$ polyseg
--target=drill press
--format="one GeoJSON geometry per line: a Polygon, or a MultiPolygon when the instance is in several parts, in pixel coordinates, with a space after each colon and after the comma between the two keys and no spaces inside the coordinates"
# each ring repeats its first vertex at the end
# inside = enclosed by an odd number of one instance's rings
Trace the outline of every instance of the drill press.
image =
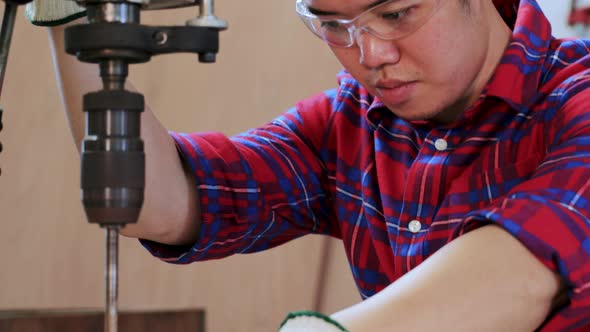
{"type": "Polygon", "coordinates": [[[105,331],[117,332],[118,256],[118,238],[120,229],[127,224],[137,222],[143,201],[145,169],[143,142],[140,136],[140,120],[144,105],[143,95],[125,90],[129,64],[148,62],[153,55],[184,52],[197,53],[200,62],[210,63],[215,61],[218,50],[218,32],[227,28],[227,23],[214,15],[212,0],[74,0],[87,10],[88,23],[68,27],[65,32],[66,52],[76,56],[80,61],[98,64],[103,86],[101,90],[85,94],[83,102],[86,124],[81,156],[81,195],[88,221],[106,229],[106,298],[105,331]],[[164,9],[193,5],[199,6],[199,16],[187,22],[185,26],[168,26],[162,27],[140,25],[140,11],[147,9],[164,9]]]}

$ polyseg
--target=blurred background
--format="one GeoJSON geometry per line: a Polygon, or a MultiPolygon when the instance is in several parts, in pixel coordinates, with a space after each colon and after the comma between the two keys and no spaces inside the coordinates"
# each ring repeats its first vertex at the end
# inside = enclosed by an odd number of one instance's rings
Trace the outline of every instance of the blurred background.
{"type": "MultiPolygon", "coordinates": [[[[1,103],[5,110],[3,121],[5,127],[0,136],[4,149],[0,155],[0,263],[0,310],[27,309],[102,308],[104,300],[104,231],[86,222],[79,198],[79,159],[64,118],[53,70],[46,28],[32,27],[23,17],[21,7],[15,31],[1,103]]],[[[229,21],[230,29],[221,34],[221,48],[216,65],[199,64],[193,55],[172,55],[157,57],[147,64],[132,66],[130,77],[165,126],[175,131],[201,131],[218,130],[230,135],[265,123],[291,106],[300,99],[336,85],[335,75],[341,68],[325,45],[310,34],[295,15],[293,1],[281,0],[234,1],[216,0],[217,15],[229,21]]],[[[206,309],[207,331],[274,331],[288,310],[313,309],[329,313],[359,301],[340,243],[319,237],[309,236],[268,252],[185,266],[169,265],[154,259],[133,239],[122,238],[120,250],[120,308],[125,309],[161,309],[202,308],[206,309]]],[[[568,1],[541,0],[540,4],[554,25],[554,35],[561,37],[573,36],[575,31],[566,24],[570,9],[568,1]]],[[[196,15],[196,8],[143,13],[143,23],[156,25],[182,24],[196,15]]]]}

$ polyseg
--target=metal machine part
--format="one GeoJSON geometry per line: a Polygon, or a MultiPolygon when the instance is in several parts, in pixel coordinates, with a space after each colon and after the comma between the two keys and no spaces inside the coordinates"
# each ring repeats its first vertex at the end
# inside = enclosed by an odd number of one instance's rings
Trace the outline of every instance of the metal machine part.
{"type": "MultiPolygon", "coordinates": [[[[5,2],[5,6],[3,18],[0,33],[0,95],[1,95],[8,58],[12,36],[14,28],[15,21],[17,10],[18,5],[9,2],[5,2]]],[[[3,128],[2,117],[3,113],[3,109],[0,108],[0,132],[3,128]]],[[[3,148],[1,141],[0,144],[0,152],[2,152],[3,148]]],[[[1,167],[0,169],[0,175],[1,173],[1,167]]]]}
{"type": "Polygon", "coordinates": [[[214,15],[214,4],[213,0],[202,0],[200,5],[200,9],[199,16],[191,20],[187,21],[186,25],[195,26],[206,27],[210,27],[224,30],[228,28],[228,23],[214,15]]]}
{"type": "Polygon", "coordinates": [[[189,6],[200,5],[200,0],[146,0],[147,4],[143,4],[143,8],[149,10],[155,10],[175,8],[184,7],[189,6]]]}
{"type": "Polygon", "coordinates": [[[220,19],[216,21],[212,9],[212,0],[195,1],[183,0],[75,0],[86,8],[89,23],[67,27],[65,34],[66,52],[76,56],[80,61],[98,64],[103,85],[102,90],[90,93],[84,96],[83,104],[86,120],[85,138],[82,144],[81,173],[82,200],[89,223],[97,223],[107,230],[106,249],[106,302],[105,331],[117,332],[118,262],[118,237],[120,229],[127,224],[136,223],[143,203],[145,176],[145,159],[143,143],[140,134],[140,120],[144,105],[143,95],[124,90],[129,64],[147,62],[153,55],[182,52],[198,53],[200,62],[214,62],[218,51],[218,32],[227,28],[227,23],[219,25],[220,19]],[[201,6],[201,22],[195,25],[164,27],[145,26],[140,24],[140,10],[145,9],[157,9],[172,8],[196,4],[201,6]]]}
{"type": "MultiPolygon", "coordinates": [[[[114,2],[121,2],[134,3],[142,6],[142,10],[156,10],[176,8],[191,6],[199,5],[201,0],[122,0],[120,1],[111,1],[114,2]]],[[[82,0],[70,0],[76,2],[83,6],[90,1],[82,0]]]]}
{"type": "Polygon", "coordinates": [[[3,18],[1,26],[0,37],[0,94],[1,96],[8,58],[14,27],[18,6],[19,5],[9,2],[5,2],[5,6],[3,18]]]}

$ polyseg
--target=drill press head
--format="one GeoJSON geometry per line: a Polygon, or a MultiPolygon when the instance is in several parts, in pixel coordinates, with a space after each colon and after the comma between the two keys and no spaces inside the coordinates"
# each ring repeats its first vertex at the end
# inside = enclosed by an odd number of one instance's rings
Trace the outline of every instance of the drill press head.
{"type": "Polygon", "coordinates": [[[86,114],[86,133],[82,146],[82,166],[81,175],[82,199],[88,221],[109,228],[120,227],[137,221],[143,202],[145,178],[145,158],[143,144],[140,133],[140,115],[144,108],[143,95],[125,90],[125,81],[127,77],[129,64],[147,62],[153,55],[184,52],[198,53],[200,62],[214,62],[218,47],[218,33],[228,26],[213,15],[213,0],[75,0],[87,9],[88,24],[69,26],[65,32],[66,51],[77,56],[80,61],[99,64],[104,89],[84,95],[84,110],[86,114]],[[185,26],[168,26],[160,27],[140,25],[140,10],[172,8],[198,4],[200,20],[187,22],[185,26]]]}

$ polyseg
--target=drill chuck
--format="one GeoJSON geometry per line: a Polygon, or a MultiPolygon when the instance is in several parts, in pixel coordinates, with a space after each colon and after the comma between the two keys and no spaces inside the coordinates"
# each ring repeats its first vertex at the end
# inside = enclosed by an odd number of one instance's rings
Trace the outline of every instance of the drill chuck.
{"type": "Polygon", "coordinates": [[[145,178],[145,158],[143,146],[143,142],[140,137],[140,117],[144,107],[143,95],[123,90],[104,90],[84,95],[84,109],[86,113],[87,130],[81,154],[82,172],[81,177],[82,199],[89,222],[102,224],[102,226],[132,223],[136,222],[142,206],[145,178]]]}

